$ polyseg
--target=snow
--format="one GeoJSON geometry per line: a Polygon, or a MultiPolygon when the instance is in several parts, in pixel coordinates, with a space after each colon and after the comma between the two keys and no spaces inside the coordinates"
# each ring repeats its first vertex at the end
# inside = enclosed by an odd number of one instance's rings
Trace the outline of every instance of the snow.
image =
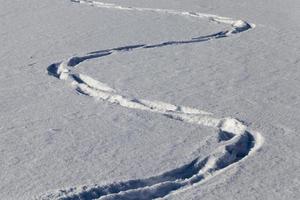
{"type": "Polygon", "coordinates": [[[299,31],[300,4],[296,0],[278,1],[234,1],[154,0],[99,1],[81,0],[33,0],[29,1],[2,1],[0,8],[1,71],[0,164],[0,192],[2,199],[150,199],[158,198],[169,199],[300,199],[299,165],[300,161],[298,132],[300,128],[299,62],[300,58],[299,31]]]}

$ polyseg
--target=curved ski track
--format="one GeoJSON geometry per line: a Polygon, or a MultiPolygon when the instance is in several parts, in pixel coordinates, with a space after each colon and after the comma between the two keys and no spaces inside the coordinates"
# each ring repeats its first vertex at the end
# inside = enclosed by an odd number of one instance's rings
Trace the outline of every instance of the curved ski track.
{"type": "Polygon", "coordinates": [[[108,85],[83,74],[73,73],[72,69],[82,62],[91,59],[98,58],[123,51],[129,51],[151,48],[158,48],[166,46],[203,42],[211,40],[225,38],[254,28],[254,24],[250,24],[244,21],[215,15],[190,12],[182,12],[173,10],[146,8],[126,7],[105,3],[87,0],[70,0],[74,3],[84,4],[95,7],[140,12],[151,12],[170,15],[178,15],[204,19],[214,22],[228,24],[230,28],[227,30],[208,35],[181,41],[168,41],[157,44],[144,44],[120,47],[92,52],[86,54],[81,56],[75,56],[58,63],[51,64],[47,69],[49,74],[59,79],[67,81],[79,92],[88,96],[128,108],[133,109],[138,109],[150,112],[158,113],[172,119],[192,124],[211,127],[219,130],[219,136],[220,146],[204,158],[198,157],[186,164],[180,167],[163,173],[159,175],[147,178],[114,183],[107,185],[95,185],[75,187],[69,189],[53,192],[49,192],[37,198],[45,200],[55,199],[66,200],[90,200],[94,199],[117,200],[115,199],[130,200],[137,199],[142,200],[153,199],[165,196],[182,188],[186,188],[196,183],[203,182],[217,175],[241,161],[245,159],[259,149],[263,142],[263,138],[259,133],[250,130],[243,123],[236,119],[229,117],[219,119],[213,117],[211,113],[188,107],[175,105],[158,101],[153,101],[135,98],[129,98],[122,95],[108,85]]]}

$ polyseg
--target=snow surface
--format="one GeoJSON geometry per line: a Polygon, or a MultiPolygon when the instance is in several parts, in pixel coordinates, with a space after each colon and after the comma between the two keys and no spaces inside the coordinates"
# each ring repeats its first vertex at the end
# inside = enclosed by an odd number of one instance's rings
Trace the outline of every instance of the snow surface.
{"type": "Polygon", "coordinates": [[[1,107],[0,126],[0,189],[1,199],[151,199],[155,198],[178,199],[300,199],[300,141],[298,136],[300,115],[300,23],[300,3],[296,0],[248,1],[228,0],[218,1],[140,0],[106,1],[72,0],[34,0],[26,1],[17,0],[13,1],[1,1],[0,10],[1,107]]]}

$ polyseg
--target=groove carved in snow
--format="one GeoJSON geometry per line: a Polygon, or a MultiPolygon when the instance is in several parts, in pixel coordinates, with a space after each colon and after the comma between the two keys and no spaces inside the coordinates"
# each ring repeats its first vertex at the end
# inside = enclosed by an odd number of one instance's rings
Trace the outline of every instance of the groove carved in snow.
{"type": "Polygon", "coordinates": [[[252,29],[254,25],[242,20],[236,20],[229,18],[215,15],[191,12],[182,12],[174,10],[130,7],[126,7],[105,3],[87,0],[70,0],[73,2],[101,8],[132,11],[137,12],[152,12],[162,14],[185,16],[208,20],[212,22],[223,23],[229,25],[228,30],[185,40],[175,41],[167,41],[157,44],[139,44],[128,46],[114,48],[92,52],[79,56],[75,56],[58,63],[51,64],[47,69],[49,74],[61,80],[70,81],[72,86],[79,92],[88,96],[131,109],[137,109],[161,114],[171,119],[191,124],[211,127],[219,130],[219,136],[220,146],[205,157],[197,157],[189,163],[185,164],[180,167],[160,174],[156,176],[114,183],[107,185],[95,185],[75,187],[69,189],[46,193],[37,199],[50,200],[50,199],[71,200],[76,200],[109,199],[113,200],[120,199],[137,199],[141,200],[145,199],[153,199],[166,196],[172,192],[192,185],[207,180],[211,177],[215,176],[237,163],[245,159],[260,148],[263,142],[263,137],[258,133],[248,129],[248,127],[238,120],[230,117],[222,118],[215,118],[211,113],[189,107],[176,105],[158,101],[152,101],[143,99],[126,97],[119,93],[108,85],[83,74],[73,73],[73,69],[82,62],[87,60],[94,59],[125,51],[131,52],[134,50],[154,48],[160,48],[172,45],[178,45],[196,43],[226,38],[252,29]]]}

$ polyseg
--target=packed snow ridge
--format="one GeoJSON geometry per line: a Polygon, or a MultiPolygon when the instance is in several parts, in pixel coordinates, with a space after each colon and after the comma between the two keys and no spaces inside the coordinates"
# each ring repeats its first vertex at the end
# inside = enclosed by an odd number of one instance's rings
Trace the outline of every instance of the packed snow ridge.
{"type": "Polygon", "coordinates": [[[244,124],[238,120],[230,117],[220,118],[215,118],[212,113],[207,112],[193,108],[171,104],[159,101],[152,101],[143,99],[127,97],[119,93],[108,85],[83,74],[73,73],[72,70],[82,62],[87,60],[94,59],[125,51],[130,52],[141,49],[154,48],[160,48],[171,45],[177,45],[202,42],[217,39],[225,38],[254,28],[254,24],[250,24],[244,21],[215,15],[190,12],[183,12],[172,10],[147,8],[125,7],[118,5],[86,0],[70,0],[73,2],[101,8],[132,11],[137,12],[152,12],[171,15],[178,15],[206,19],[212,22],[223,23],[231,26],[228,30],[208,35],[181,41],[168,41],[157,44],[139,44],[91,52],[81,56],[75,56],[58,63],[51,64],[47,69],[49,74],[59,79],[69,82],[72,87],[78,92],[85,95],[131,109],[136,109],[161,114],[171,119],[191,124],[205,126],[214,128],[218,130],[218,134],[220,146],[205,157],[197,157],[189,163],[185,164],[180,167],[160,174],[156,176],[103,185],[88,185],[46,193],[35,199],[48,200],[52,199],[69,200],[76,200],[109,199],[113,200],[120,199],[137,199],[141,200],[145,199],[153,199],[166,196],[172,192],[177,191],[182,188],[186,188],[196,183],[203,182],[221,173],[245,159],[258,150],[263,145],[263,137],[257,132],[251,130],[244,124]]]}

